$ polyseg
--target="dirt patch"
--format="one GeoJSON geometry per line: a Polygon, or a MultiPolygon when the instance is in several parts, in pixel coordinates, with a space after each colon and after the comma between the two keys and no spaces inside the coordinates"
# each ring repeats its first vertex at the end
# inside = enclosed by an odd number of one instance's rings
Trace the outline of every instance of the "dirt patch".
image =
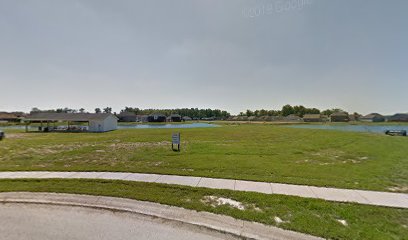
{"type": "Polygon", "coordinates": [[[29,134],[19,133],[9,133],[5,135],[6,139],[24,139],[29,137],[29,134]]]}
{"type": "Polygon", "coordinates": [[[396,187],[392,187],[388,188],[389,191],[396,192],[408,192],[408,186],[394,186],[396,187]]]}
{"type": "Polygon", "coordinates": [[[344,226],[348,226],[348,224],[346,220],[340,219],[336,219],[338,222],[344,226]]]}
{"type": "Polygon", "coordinates": [[[227,205],[233,208],[239,209],[240,210],[244,210],[246,209],[244,205],[240,202],[227,198],[212,196],[204,196],[202,200],[200,201],[202,202],[213,207],[217,207],[223,205],[227,205]]]}
{"type": "Polygon", "coordinates": [[[285,221],[280,218],[276,216],[275,215],[274,220],[276,223],[276,224],[280,225],[279,224],[287,223],[290,221],[285,221]]]}
{"type": "Polygon", "coordinates": [[[114,143],[110,145],[109,146],[109,147],[114,149],[115,150],[133,150],[142,147],[156,147],[169,146],[171,143],[168,141],[163,141],[161,142],[130,142],[122,143],[124,142],[118,143],[114,143]]]}
{"type": "Polygon", "coordinates": [[[323,166],[329,165],[348,164],[359,164],[369,160],[369,156],[354,156],[354,154],[347,153],[343,151],[335,149],[324,149],[322,150],[310,153],[309,156],[304,156],[308,159],[304,159],[296,161],[296,163],[301,163],[315,164],[323,166]]]}
{"type": "Polygon", "coordinates": [[[262,212],[263,211],[259,208],[254,205],[256,204],[245,204],[235,200],[228,198],[213,196],[204,196],[201,200],[201,202],[207,205],[209,205],[213,207],[226,206],[224,205],[229,206],[236,209],[243,210],[253,210],[258,212],[262,212]]]}

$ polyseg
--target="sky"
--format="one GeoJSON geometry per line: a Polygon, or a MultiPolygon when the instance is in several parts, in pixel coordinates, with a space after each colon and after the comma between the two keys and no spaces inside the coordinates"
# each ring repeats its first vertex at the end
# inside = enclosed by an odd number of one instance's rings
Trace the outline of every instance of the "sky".
{"type": "Polygon", "coordinates": [[[338,107],[351,112],[392,114],[398,112],[408,112],[408,13],[408,0],[212,0],[80,0],[18,0],[0,0],[0,111],[28,111],[32,108],[48,109],[66,107],[78,109],[83,107],[88,111],[109,106],[118,112],[126,106],[144,108],[175,108],[190,107],[223,109],[235,114],[248,109],[280,109],[284,104],[301,105],[323,109],[338,107]]]}

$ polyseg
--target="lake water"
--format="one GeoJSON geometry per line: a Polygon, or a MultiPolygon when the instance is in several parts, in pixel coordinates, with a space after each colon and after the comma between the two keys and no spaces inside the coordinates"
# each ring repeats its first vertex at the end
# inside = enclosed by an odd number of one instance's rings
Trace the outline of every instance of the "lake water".
{"type": "Polygon", "coordinates": [[[125,125],[118,125],[118,129],[149,129],[156,128],[167,129],[186,128],[209,128],[218,127],[220,126],[215,124],[201,123],[189,123],[185,124],[145,124],[125,125]]]}
{"type": "Polygon", "coordinates": [[[306,124],[302,125],[298,125],[288,126],[294,128],[313,129],[334,130],[346,131],[361,132],[383,133],[387,130],[404,130],[408,131],[408,125],[313,125],[306,124]]]}

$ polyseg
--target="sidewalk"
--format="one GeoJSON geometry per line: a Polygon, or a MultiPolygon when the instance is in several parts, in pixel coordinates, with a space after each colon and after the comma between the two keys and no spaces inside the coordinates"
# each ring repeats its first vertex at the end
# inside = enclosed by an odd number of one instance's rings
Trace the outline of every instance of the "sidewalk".
{"type": "Polygon", "coordinates": [[[255,192],[269,194],[278,194],[303,197],[311,198],[315,198],[338,202],[353,202],[363,204],[389,207],[408,208],[408,194],[398,193],[357,190],[329,188],[297,185],[274,183],[256,182],[237,180],[185,176],[167,175],[132,173],[106,172],[59,172],[34,171],[30,172],[0,172],[0,179],[19,179],[23,178],[40,179],[48,179],[52,178],[61,179],[94,179],[117,180],[144,182],[151,182],[167,184],[173,184],[186,186],[212,188],[217,189],[226,189],[230,190],[255,192]]]}

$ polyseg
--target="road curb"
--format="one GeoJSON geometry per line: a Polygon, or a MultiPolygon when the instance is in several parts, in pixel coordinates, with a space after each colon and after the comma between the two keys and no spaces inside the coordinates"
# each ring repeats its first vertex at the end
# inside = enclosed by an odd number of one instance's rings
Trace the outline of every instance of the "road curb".
{"type": "Polygon", "coordinates": [[[114,211],[118,211],[147,216],[194,226],[200,227],[245,239],[270,240],[316,240],[321,238],[282,229],[275,227],[257,223],[235,219],[231,217],[205,212],[201,212],[155,203],[121,198],[98,196],[70,194],[52,193],[11,192],[0,193],[0,203],[46,204],[93,208],[114,211]]]}

